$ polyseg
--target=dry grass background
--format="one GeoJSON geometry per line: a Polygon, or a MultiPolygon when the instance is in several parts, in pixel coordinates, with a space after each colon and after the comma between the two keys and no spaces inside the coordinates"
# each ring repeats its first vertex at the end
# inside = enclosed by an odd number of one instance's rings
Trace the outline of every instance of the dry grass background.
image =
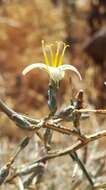
{"type": "MultiPolygon", "coordinates": [[[[64,14],[62,2],[60,0],[57,6],[50,0],[24,0],[22,1],[19,0],[1,1],[0,8],[0,98],[4,100],[7,104],[16,111],[24,113],[34,117],[39,118],[48,114],[47,97],[48,76],[42,71],[31,72],[26,78],[21,75],[23,68],[27,65],[34,62],[42,62],[43,60],[41,45],[41,40],[44,39],[47,43],[51,43],[55,41],[65,41],[67,37],[67,30],[66,23],[64,19],[64,14]]],[[[71,44],[70,51],[66,52],[65,63],[71,63],[77,67],[81,73],[83,78],[83,80],[80,84],[78,80],[73,74],[71,79],[68,79],[68,74],[64,81],[61,82],[61,87],[59,95],[59,103],[64,105],[70,101],[70,95],[72,98],[76,94],[78,89],[83,88],[85,95],[85,106],[92,104],[92,106],[98,105],[98,107],[105,107],[103,101],[105,96],[103,92],[101,92],[99,83],[103,82],[102,79],[100,66],[96,65],[93,60],[86,55],[82,50],[83,42],[88,38],[90,30],[89,26],[87,24],[86,20],[78,15],[83,14],[90,9],[89,5],[85,3],[78,3],[77,14],[72,14],[72,24],[71,33],[74,38],[77,37],[80,42],[76,45],[71,44]],[[102,104],[98,103],[100,98],[102,104]],[[97,74],[99,78],[98,80],[97,74]]],[[[62,189],[77,190],[84,189],[86,182],[77,188],[72,187],[72,183],[71,174],[74,166],[68,157],[64,158],[58,159],[49,163],[45,173],[44,180],[40,185],[39,189],[48,190],[62,189]]],[[[6,162],[16,145],[17,140],[18,139],[26,134],[26,132],[16,127],[4,114],[0,112],[0,165],[6,162]]],[[[105,128],[105,121],[104,117],[97,117],[93,115],[89,122],[82,122],[82,129],[85,133],[89,133],[100,130],[105,128]]],[[[37,157],[36,153],[37,151],[35,139],[33,139],[27,149],[25,150],[23,156],[21,153],[19,160],[17,160],[17,165],[21,163],[25,163],[37,157]],[[30,152],[30,157],[28,156],[30,152]]],[[[62,135],[55,133],[54,142],[59,147],[67,146],[70,142],[70,137],[65,137],[62,135]]],[[[0,190],[11,190],[16,188],[8,185],[0,187],[0,190]]],[[[97,146],[101,151],[101,143],[105,148],[105,140],[101,140],[97,146]]],[[[87,167],[92,171],[92,164],[88,160],[87,167]]],[[[92,153],[92,146],[88,146],[92,153]]],[[[78,171],[78,176],[82,174],[78,171]]]]}

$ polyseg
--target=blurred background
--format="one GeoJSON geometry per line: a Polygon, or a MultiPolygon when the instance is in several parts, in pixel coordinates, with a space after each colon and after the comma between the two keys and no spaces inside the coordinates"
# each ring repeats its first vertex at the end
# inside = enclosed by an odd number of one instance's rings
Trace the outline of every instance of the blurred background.
{"type": "MultiPolygon", "coordinates": [[[[63,41],[70,45],[66,52],[64,60],[64,64],[72,64],[78,69],[82,76],[83,79],[81,83],[73,73],[71,75],[67,74],[64,80],[60,83],[59,102],[60,105],[64,105],[69,103],[70,99],[74,97],[79,89],[84,89],[85,108],[89,107],[98,108],[105,108],[106,104],[106,84],[105,86],[106,76],[105,72],[106,66],[106,0],[0,0],[0,98],[10,107],[16,111],[22,113],[27,114],[36,118],[39,118],[48,114],[49,113],[47,101],[48,77],[46,73],[40,70],[32,71],[25,77],[22,76],[22,70],[28,65],[35,62],[44,62],[41,46],[41,41],[43,40],[48,44],[57,41],[63,41]]],[[[24,135],[25,131],[18,129],[4,114],[0,112],[0,134],[1,142],[7,141],[3,138],[9,139],[14,141],[24,135]]],[[[105,121],[104,117],[97,118],[94,116],[91,123],[94,127],[101,126],[101,130],[104,127],[105,121]]]]}
{"type": "Polygon", "coordinates": [[[76,92],[82,87],[88,99],[88,103],[92,105],[96,108],[105,108],[106,99],[105,98],[106,87],[104,83],[105,79],[106,59],[106,0],[33,0],[0,0],[0,98],[4,100],[12,108],[16,111],[30,114],[34,113],[34,116],[45,115],[45,108],[48,114],[47,98],[48,76],[44,72],[37,70],[28,74],[25,78],[21,73],[25,66],[35,62],[44,62],[41,46],[42,38],[48,44],[57,41],[63,41],[70,45],[65,55],[64,63],[72,64],[77,67],[82,76],[83,80],[81,84],[73,75],[71,79],[66,74],[65,80],[61,82],[60,97],[61,104],[62,102],[70,100],[71,96],[75,96],[76,92]]]}

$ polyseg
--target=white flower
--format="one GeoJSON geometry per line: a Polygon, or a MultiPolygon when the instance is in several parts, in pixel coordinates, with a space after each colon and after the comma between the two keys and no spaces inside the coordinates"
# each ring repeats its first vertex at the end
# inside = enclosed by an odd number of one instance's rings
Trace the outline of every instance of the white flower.
{"type": "Polygon", "coordinates": [[[81,79],[82,79],[80,74],[78,70],[73,66],[68,64],[64,65],[62,65],[65,51],[65,49],[69,46],[62,42],[56,42],[57,50],[56,48],[56,52],[53,52],[53,48],[56,46],[54,45],[53,44],[45,46],[44,43],[44,41],[42,41],[42,46],[45,62],[46,63],[34,63],[28,66],[24,69],[22,73],[24,74],[22,75],[25,75],[30,71],[37,68],[44,70],[49,74],[50,80],[55,81],[53,82],[57,83],[64,78],[65,72],[67,70],[73,71],[77,74],[81,81],[81,79]],[[63,45],[63,49],[61,52],[60,45],[63,45]],[[49,56],[50,58],[51,59],[49,62],[49,56]],[[49,53],[49,55],[47,54],[49,53]],[[49,52],[48,51],[49,49],[49,52]]]}

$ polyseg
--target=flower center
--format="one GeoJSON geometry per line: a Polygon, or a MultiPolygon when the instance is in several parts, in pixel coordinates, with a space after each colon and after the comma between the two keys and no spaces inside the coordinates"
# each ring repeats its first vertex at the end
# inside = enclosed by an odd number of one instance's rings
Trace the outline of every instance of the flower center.
{"type": "Polygon", "coordinates": [[[49,72],[52,80],[59,81],[63,79],[64,75],[64,71],[60,71],[58,68],[54,67],[54,68],[50,66],[49,67],[49,72]]]}

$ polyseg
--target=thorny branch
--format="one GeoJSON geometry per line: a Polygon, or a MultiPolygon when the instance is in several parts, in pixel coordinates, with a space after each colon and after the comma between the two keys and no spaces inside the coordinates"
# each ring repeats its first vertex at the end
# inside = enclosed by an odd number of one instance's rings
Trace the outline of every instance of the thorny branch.
{"type": "Polygon", "coordinates": [[[98,139],[106,136],[106,130],[104,130],[104,131],[96,133],[92,135],[86,136],[86,140],[81,142],[81,141],[76,142],[75,144],[63,150],[59,151],[52,153],[54,152],[50,152],[45,156],[35,161],[27,166],[23,168],[19,168],[15,169],[15,172],[13,176],[11,176],[11,178],[5,181],[7,182],[11,181],[14,178],[20,175],[25,175],[31,173],[37,168],[41,166],[42,168],[42,162],[45,162],[52,159],[59,157],[64,156],[68,154],[70,154],[82,148],[89,143],[98,139]]]}
{"type": "MultiPolygon", "coordinates": [[[[85,135],[81,133],[80,128],[80,120],[82,120],[90,117],[89,113],[102,114],[106,114],[106,110],[95,110],[83,109],[83,93],[81,90],[77,95],[74,101],[67,107],[58,112],[54,112],[54,114],[50,114],[50,115],[42,119],[38,119],[32,118],[29,117],[16,112],[11,109],[1,100],[0,101],[0,110],[6,114],[17,126],[25,130],[34,131],[40,138],[43,142],[44,144],[44,138],[41,134],[39,130],[43,129],[41,128],[47,129],[61,133],[67,135],[71,135],[77,137],[77,142],[76,142],[72,145],[70,147],[63,149],[65,150],[55,151],[47,150],[46,153],[43,153],[38,160],[35,160],[31,163],[23,167],[23,166],[19,168],[13,168],[13,164],[19,153],[26,147],[29,142],[31,137],[25,137],[19,144],[17,148],[17,151],[14,152],[13,156],[10,157],[10,159],[7,164],[6,164],[1,168],[0,173],[0,185],[4,183],[11,183],[14,179],[14,178],[18,177],[18,183],[21,189],[24,189],[24,187],[30,187],[31,183],[36,176],[38,181],[44,173],[45,165],[46,164],[48,160],[67,155],[70,155],[73,161],[77,161],[76,162],[84,173],[93,189],[100,187],[96,185],[95,185],[89,173],[80,159],[76,151],[83,148],[83,147],[87,146],[87,144],[91,142],[99,139],[106,136],[106,130],[100,131],[95,133],[91,135],[85,135]],[[67,122],[71,122],[72,125],[71,128],[72,129],[64,127],[62,123],[63,121],[67,122]],[[28,175],[30,176],[27,179],[23,181],[20,177],[21,176],[25,176],[28,175]],[[14,171],[11,176],[10,174],[9,176],[11,168],[14,171]]],[[[46,150],[46,145],[45,148],[46,150]]]]}
{"type": "Polygon", "coordinates": [[[74,151],[76,151],[82,148],[89,143],[98,139],[106,136],[106,130],[104,130],[99,132],[98,132],[92,135],[86,136],[85,137],[85,141],[79,141],[70,147],[69,147],[64,150],[56,152],[58,153],[51,154],[47,156],[45,156],[45,157],[40,159],[34,162],[37,163],[38,162],[47,160],[62,156],[63,156],[74,151]]]}

